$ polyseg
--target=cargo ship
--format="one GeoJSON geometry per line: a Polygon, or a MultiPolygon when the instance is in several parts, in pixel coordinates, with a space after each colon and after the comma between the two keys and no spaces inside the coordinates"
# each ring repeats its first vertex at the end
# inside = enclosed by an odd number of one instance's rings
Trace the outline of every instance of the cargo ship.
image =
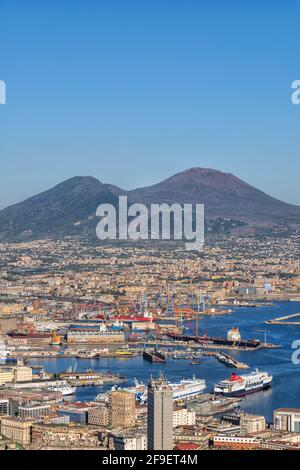
{"type": "Polygon", "coordinates": [[[192,341],[205,345],[233,347],[237,347],[247,349],[255,349],[259,347],[261,343],[259,340],[253,339],[245,340],[241,339],[240,335],[237,328],[229,330],[227,338],[217,337],[211,337],[207,335],[197,336],[199,337],[188,335],[179,335],[172,333],[167,333],[167,336],[175,340],[179,340],[187,342],[192,341]]]}
{"type": "Polygon", "coordinates": [[[154,321],[154,318],[152,317],[137,316],[131,315],[118,315],[114,317],[115,322],[116,321],[123,322],[136,322],[134,321],[143,322],[150,322],[154,321]]]}
{"type": "Polygon", "coordinates": [[[143,322],[150,322],[155,321],[157,317],[152,312],[146,311],[142,313],[135,313],[124,315],[126,314],[118,314],[113,317],[113,321],[114,320],[125,322],[130,322],[134,321],[143,322]]]}
{"type": "Polygon", "coordinates": [[[263,390],[271,386],[271,384],[273,377],[266,372],[259,372],[256,368],[256,370],[249,374],[245,375],[241,375],[231,374],[230,378],[226,380],[221,381],[215,385],[214,389],[214,393],[218,395],[222,395],[230,397],[240,397],[263,390]]]}
{"type": "Polygon", "coordinates": [[[99,358],[99,352],[95,351],[82,350],[77,352],[76,357],[78,359],[95,359],[99,358]]]}

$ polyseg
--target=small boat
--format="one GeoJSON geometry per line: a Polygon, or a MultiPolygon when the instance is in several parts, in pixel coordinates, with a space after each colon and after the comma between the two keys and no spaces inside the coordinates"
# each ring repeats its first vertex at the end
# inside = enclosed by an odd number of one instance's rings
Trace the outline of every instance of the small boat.
{"type": "Polygon", "coordinates": [[[99,354],[98,352],[88,351],[78,351],[77,355],[76,353],[76,358],[81,359],[94,359],[99,358],[99,354]]]}
{"type": "Polygon", "coordinates": [[[122,350],[117,350],[114,354],[116,355],[114,356],[123,357],[132,357],[136,354],[133,351],[124,349],[120,349],[122,350]]]}

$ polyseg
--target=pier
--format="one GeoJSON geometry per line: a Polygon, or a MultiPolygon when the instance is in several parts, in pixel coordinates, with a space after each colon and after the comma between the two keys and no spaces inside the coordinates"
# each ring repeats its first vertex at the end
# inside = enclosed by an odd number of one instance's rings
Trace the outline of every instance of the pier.
{"type": "Polygon", "coordinates": [[[214,352],[210,353],[204,353],[204,355],[209,355],[214,357],[220,362],[226,365],[226,366],[235,368],[240,369],[247,369],[250,367],[246,364],[238,361],[231,356],[222,352],[214,352]]]}
{"type": "Polygon", "coordinates": [[[269,324],[288,325],[300,325],[300,313],[295,313],[297,314],[287,315],[282,317],[278,317],[272,320],[269,320],[264,323],[269,324]],[[288,321],[293,318],[298,318],[299,316],[299,321],[288,321]]]}

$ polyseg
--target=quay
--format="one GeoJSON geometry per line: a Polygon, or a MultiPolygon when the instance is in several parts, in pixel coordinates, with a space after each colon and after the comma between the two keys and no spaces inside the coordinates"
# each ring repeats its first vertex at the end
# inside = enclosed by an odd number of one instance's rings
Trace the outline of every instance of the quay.
{"type": "MultiPolygon", "coordinates": [[[[197,343],[193,341],[189,341],[189,342],[181,340],[163,341],[152,340],[150,341],[137,341],[133,344],[139,345],[137,344],[142,344],[148,346],[155,346],[159,345],[161,347],[167,347],[171,348],[173,347],[180,346],[184,348],[188,348],[200,351],[203,349],[212,350],[216,350],[216,344],[204,343],[197,343]]],[[[221,349],[226,350],[248,351],[247,352],[260,350],[261,349],[274,349],[281,348],[281,344],[261,343],[255,348],[248,348],[242,347],[237,344],[232,346],[230,345],[222,344],[221,349]]]]}
{"type": "Polygon", "coordinates": [[[126,378],[117,374],[108,374],[92,371],[94,370],[88,370],[85,372],[77,372],[69,370],[58,374],[60,379],[66,380],[69,383],[76,386],[86,386],[109,385],[113,385],[123,383],[127,381],[126,378]]]}
{"type": "Polygon", "coordinates": [[[222,352],[214,352],[210,353],[204,353],[204,355],[207,355],[215,357],[218,361],[224,364],[229,367],[233,367],[239,369],[247,369],[250,367],[246,364],[238,361],[231,356],[222,352]]]}
{"type": "MultiPolygon", "coordinates": [[[[199,343],[194,341],[172,340],[167,341],[160,340],[136,341],[133,343],[128,342],[129,350],[103,351],[99,351],[95,354],[89,355],[88,350],[86,354],[79,353],[78,350],[65,351],[47,350],[10,351],[7,358],[14,359],[20,358],[25,360],[32,359],[80,359],[92,359],[99,360],[109,358],[129,359],[142,355],[145,349],[153,350],[158,347],[161,348],[172,349],[171,353],[163,353],[167,356],[172,354],[174,359],[189,359],[196,354],[200,354],[202,350],[215,351],[218,345],[203,342],[199,343]]],[[[248,348],[242,347],[237,344],[232,346],[224,344],[218,347],[223,350],[247,351],[248,352],[263,349],[274,349],[281,348],[280,344],[261,343],[255,348],[248,348]]]]}
{"type": "Polygon", "coordinates": [[[49,350],[39,351],[15,351],[10,353],[8,357],[12,358],[35,359],[49,359],[53,358],[58,359],[70,359],[74,358],[79,359],[89,359],[122,358],[132,358],[137,356],[141,354],[141,350],[137,349],[134,351],[110,351],[103,353],[99,352],[94,354],[83,354],[76,351],[53,351],[49,350]]]}

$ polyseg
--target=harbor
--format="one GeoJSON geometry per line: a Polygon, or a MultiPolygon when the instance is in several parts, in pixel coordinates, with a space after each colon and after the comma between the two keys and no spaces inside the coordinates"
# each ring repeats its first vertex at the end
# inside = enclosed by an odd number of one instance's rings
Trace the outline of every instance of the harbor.
{"type": "MultiPolygon", "coordinates": [[[[218,318],[205,318],[201,324],[201,331],[209,331],[217,338],[232,328],[232,323],[239,327],[242,337],[254,337],[264,342],[266,334],[268,342],[281,344],[281,349],[231,350],[230,355],[238,362],[248,364],[250,372],[256,368],[269,371],[273,377],[273,385],[271,389],[244,397],[242,401],[243,410],[253,413],[264,414],[271,423],[274,407],[291,406],[299,399],[297,392],[298,388],[299,367],[292,363],[292,342],[298,338],[297,330],[293,330],[290,325],[282,325],[279,331],[275,325],[270,325],[267,333],[262,326],[267,320],[278,317],[280,311],[284,315],[291,315],[300,310],[300,304],[286,302],[267,307],[238,309],[224,322],[224,316],[221,325],[218,318]]],[[[84,371],[92,369],[98,372],[120,374],[127,379],[126,386],[133,384],[135,378],[146,383],[151,374],[157,375],[163,370],[164,374],[172,381],[178,381],[183,377],[188,378],[194,375],[206,380],[206,392],[212,392],[217,382],[228,377],[229,367],[215,358],[214,354],[217,352],[215,346],[206,350],[201,346],[186,344],[183,349],[172,342],[167,342],[168,345],[173,344],[173,351],[168,351],[168,346],[164,350],[167,359],[165,363],[154,363],[143,360],[141,353],[128,359],[112,356],[100,358],[78,360],[74,357],[27,358],[27,365],[43,366],[45,370],[54,373],[64,372],[70,367],[74,368],[77,361],[77,371],[84,371]],[[198,364],[192,364],[193,360],[198,360],[198,364]],[[193,359],[193,355],[198,355],[198,359],[193,359]]],[[[92,386],[78,387],[74,396],[74,400],[94,400],[97,394],[107,391],[111,385],[101,386],[92,386]]],[[[195,322],[185,322],[186,328],[195,329],[195,322]]],[[[153,350],[157,345],[154,341],[149,347],[153,350]]],[[[224,352],[227,348],[218,348],[218,352],[224,352]]],[[[137,344],[139,351],[143,352],[143,347],[137,344]]]]}

